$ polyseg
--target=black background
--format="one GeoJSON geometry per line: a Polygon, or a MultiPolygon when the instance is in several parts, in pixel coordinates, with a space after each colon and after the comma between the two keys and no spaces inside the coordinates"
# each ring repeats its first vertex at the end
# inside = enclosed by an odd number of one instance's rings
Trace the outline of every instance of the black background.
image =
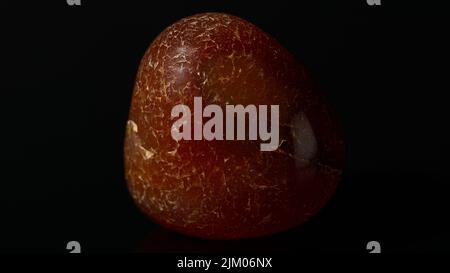
{"type": "Polygon", "coordinates": [[[306,3],[246,1],[122,1],[118,2],[82,0],[82,7],[70,7],[63,1],[14,1],[3,3],[1,9],[1,57],[2,73],[0,103],[1,110],[0,251],[35,251],[66,252],[66,242],[73,240],[80,241],[83,252],[126,252],[133,251],[168,252],[265,252],[269,253],[350,252],[366,253],[366,242],[378,239],[384,252],[418,251],[422,252],[445,251],[450,241],[448,219],[448,155],[447,150],[448,105],[445,95],[449,88],[441,84],[445,76],[439,65],[445,64],[443,53],[443,15],[439,14],[440,8],[424,2],[415,6],[408,1],[393,6],[392,1],[382,1],[382,6],[368,6],[365,1],[310,1],[306,3]],[[134,80],[140,59],[154,38],[166,27],[182,17],[205,11],[227,12],[248,20],[272,35],[302,62],[321,86],[328,92],[330,100],[341,115],[345,135],[347,159],[343,179],[334,197],[325,208],[308,223],[287,232],[257,239],[237,241],[209,241],[186,237],[163,229],[145,218],[134,205],[126,189],[123,166],[123,139],[134,80]]]}

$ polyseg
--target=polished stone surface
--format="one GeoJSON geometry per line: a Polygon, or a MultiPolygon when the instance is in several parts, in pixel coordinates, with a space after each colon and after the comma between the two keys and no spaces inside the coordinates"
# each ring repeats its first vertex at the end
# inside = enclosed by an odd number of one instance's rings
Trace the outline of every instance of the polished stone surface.
{"type": "Polygon", "coordinates": [[[125,143],[125,166],[129,190],[138,207],[153,220],[170,229],[189,235],[213,239],[230,239],[254,237],[282,231],[303,223],[320,210],[334,193],[342,172],[344,151],[339,122],[319,91],[304,69],[287,50],[267,34],[247,21],[233,16],[217,13],[204,13],[185,18],[168,27],[151,44],[141,62],[137,75],[127,127],[125,143]],[[273,151],[260,151],[260,140],[223,141],[215,140],[174,140],[170,134],[174,120],[171,116],[171,109],[178,104],[184,104],[193,109],[193,99],[196,95],[202,97],[204,105],[279,105],[279,147],[273,151]]]}

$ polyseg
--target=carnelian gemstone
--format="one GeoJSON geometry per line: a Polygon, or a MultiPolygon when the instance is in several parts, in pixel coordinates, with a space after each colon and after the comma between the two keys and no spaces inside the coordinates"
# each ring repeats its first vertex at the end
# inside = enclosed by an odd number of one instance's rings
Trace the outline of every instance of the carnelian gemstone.
{"type": "Polygon", "coordinates": [[[339,181],[343,165],[343,144],[338,123],[333,112],[304,69],[285,48],[267,34],[247,21],[231,15],[216,13],[204,13],[182,19],[165,29],[153,42],[144,55],[137,74],[127,126],[125,145],[125,169],[129,190],[138,207],[149,217],[167,228],[189,235],[213,239],[232,239],[254,237],[282,231],[303,223],[320,210],[333,194],[339,181]],[[231,141],[227,140],[174,140],[171,135],[172,124],[171,111],[174,106],[183,103],[192,109],[195,96],[201,96],[205,105],[279,105],[279,147],[273,151],[260,151],[260,140],[231,141]]]}

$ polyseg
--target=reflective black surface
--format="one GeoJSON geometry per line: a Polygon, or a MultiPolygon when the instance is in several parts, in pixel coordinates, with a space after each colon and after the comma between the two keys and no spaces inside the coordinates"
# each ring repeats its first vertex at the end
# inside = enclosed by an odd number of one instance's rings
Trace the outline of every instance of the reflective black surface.
{"type": "Polygon", "coordinates": [[[3,5],[9,16],[3,17],[5,30],[2,34],[2,40],[1,127],[0,251],[65,251],[67,241],[78,240],[86,252],[119,251],[181,252],[186,251],[225,251],[310,252],[333,251],[364,252],[367,241],[378,240],[385,251],[445,251],[449,242],[448,209],[448,107],[442,82],[445,77],[442,69],[442,24],[438,9],[423,3],[419,6],[393,6],[385,1],[381,7],[368,7],[363,0],[353,4],[342,3],[291,4],[287,2],[236,4],[212,1],[189,3],[132,4],[128,3],[90,2],[76,9],[67,7],[63,1],[57,4],[38,2],[29,3],[9,1],[3,5]],[[323,211],[306,224],[288,232],[269,237],[243,241],[207,241],[190,238],[167,231],[151,223],[137,210],[127,192],[123,171],[123,138],[133,84],[138,63],[148,45],[162,29],[181,17],[202,11],[220,11],[233,13],[255,23],[272,35],[300,60],[328,93],[342,119],[346,143],[346,164],[343,180],[333,198],[323,211]]]}

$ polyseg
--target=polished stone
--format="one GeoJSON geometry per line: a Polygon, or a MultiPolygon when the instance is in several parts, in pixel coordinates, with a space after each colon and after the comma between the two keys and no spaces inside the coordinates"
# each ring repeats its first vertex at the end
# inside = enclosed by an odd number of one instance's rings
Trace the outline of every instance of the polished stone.
{"type": "Polygon", "coordinates": [[[247,21],[233,16],[217,13],[206,13],[184,18],[165,29],[151,44],[141,61],[134,88],[125,141],[125,167],[129,190],[138,207],[153,220],[170,229],[189,235],[213,239],[233,239],[260,236],[282,231],[304,223],[320,210],[334,193],[342,172],[344,151],[340,128],[333,111],[304,69],[287,50],[267,34],[247,21]],[[261,139],[229,140],[175,140],[170,133],[175,120],[170,114],[175,105],[182,104],[194,109],[194,97],[201,97],[205,105],[215,104],[225,109],[226,105],[279,105],[279,141],[274,151],[260,151],[261,139]]]}

